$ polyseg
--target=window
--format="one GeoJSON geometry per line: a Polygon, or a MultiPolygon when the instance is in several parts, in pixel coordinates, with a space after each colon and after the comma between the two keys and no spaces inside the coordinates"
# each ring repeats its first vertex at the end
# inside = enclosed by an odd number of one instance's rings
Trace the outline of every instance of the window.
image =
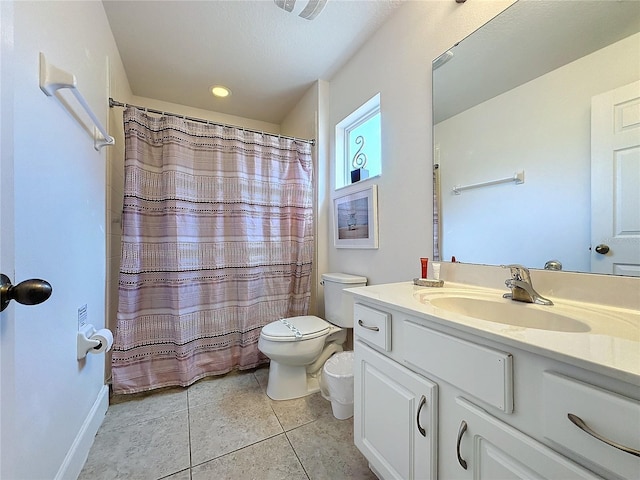
{"type": "Polygon", "coordinates": [[[340,188],[370,177],[381,175],[381,133],[380,96],[379,93],[347,117],[336,126],[336,188],[340,188]]]}

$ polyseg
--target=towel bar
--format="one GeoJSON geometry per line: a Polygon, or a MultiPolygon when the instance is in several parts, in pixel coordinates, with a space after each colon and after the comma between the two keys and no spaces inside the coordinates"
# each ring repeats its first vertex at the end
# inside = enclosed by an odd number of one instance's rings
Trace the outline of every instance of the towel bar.
{"type": "Polygon", "coordinates": [[[515,184],[520,184],[524,183],[524,171],[521,171],[514,174],[513,176],[496,180],[481,182],[469,185],[463,186],[454,186],[453,191],[458,196],[462,191],[481,187],[495,185],[505,183],[515,182],[515,184]]]}
{"type": "MultiPolygon", "coordinates": [[[[106,145],[115,145],[115,139],[108,134],[107,131],[93,112],[88,104],[77,88],[76,76],[60,69],[46,61],[44,54],[40,51],[40,89],[48,96],[53,96],[57,90],[64,88],[68,88],[94,123],[94,149],[99,150],[106,145]],[[97,134],[100,133],[101,137],[97,134]]],[[[63,103],[67,108],[69,107],[63,103]]]]}

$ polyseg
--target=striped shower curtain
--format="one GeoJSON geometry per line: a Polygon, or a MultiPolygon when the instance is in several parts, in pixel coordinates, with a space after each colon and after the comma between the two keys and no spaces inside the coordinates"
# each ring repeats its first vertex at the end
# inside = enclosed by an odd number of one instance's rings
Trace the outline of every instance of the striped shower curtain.
{"type": "Polygon", "coordinates": [[[308,310],[313,252],[312,171],[311,147],[309,143],[223,126],[192,122],[173,116],[154,117],[130,106],[124,113],[125,147],[125,187],[117,327],[112,359],[113,389],[115,393],[133,393],[166,386],[186,386],[205,376],[225,373],[233,369],[248,369],[268,361],[256,348],[262,326],[280,318],[306,314],[308,310]]]}

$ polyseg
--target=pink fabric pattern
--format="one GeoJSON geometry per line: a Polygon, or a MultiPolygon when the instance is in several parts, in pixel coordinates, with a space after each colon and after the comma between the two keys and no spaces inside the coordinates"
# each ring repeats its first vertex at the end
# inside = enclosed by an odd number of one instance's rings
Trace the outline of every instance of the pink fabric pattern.
{"type": "Polygon", "coordinates": [[[312,169],[311,146],[307,143],[218,125],[190,122],[174,116],[152,117],[132,107],[124,111],[125,147],[125,185],[122,246],[117,324],[112,360],[113,388],[115,393],[132,393],[168,386],[186,386],[205,376],[227,373],[231,370],[252,368],[269,360],[256,349],[261,328],[272,320],[308,313],[313,252],[312,169]]]}

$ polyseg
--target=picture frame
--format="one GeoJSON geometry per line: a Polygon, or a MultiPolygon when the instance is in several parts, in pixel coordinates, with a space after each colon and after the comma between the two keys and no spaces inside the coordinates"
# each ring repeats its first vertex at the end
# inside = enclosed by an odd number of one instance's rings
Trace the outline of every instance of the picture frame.
{"type": "Polygon", "coordinates": [[[358,186],[354,188],[346,188],[342,191],[337,193],[333,200],[334,247],[339,248],[378,249],[378,220],[377,197],[377,184],[364,186],[358,186]]]}

